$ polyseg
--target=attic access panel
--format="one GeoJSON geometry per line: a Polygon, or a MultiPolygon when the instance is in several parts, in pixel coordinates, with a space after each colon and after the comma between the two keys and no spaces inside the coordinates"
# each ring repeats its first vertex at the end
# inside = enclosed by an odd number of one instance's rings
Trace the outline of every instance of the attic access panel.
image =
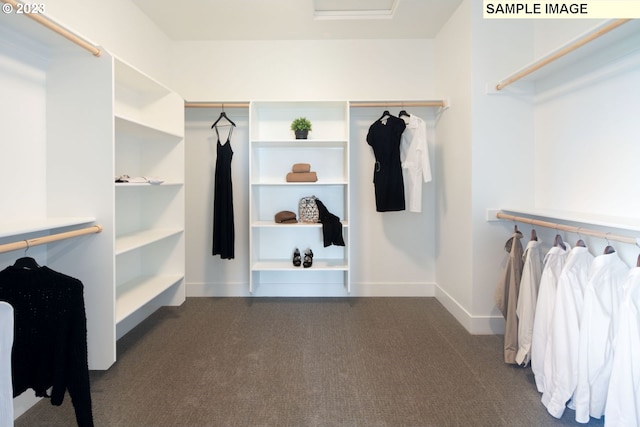
{"type": "Polygon", "coordinates": [[[314,17],[318,19],[391,19],[395,12],[397,5],[400,0],[314,0],[314,17]]]}

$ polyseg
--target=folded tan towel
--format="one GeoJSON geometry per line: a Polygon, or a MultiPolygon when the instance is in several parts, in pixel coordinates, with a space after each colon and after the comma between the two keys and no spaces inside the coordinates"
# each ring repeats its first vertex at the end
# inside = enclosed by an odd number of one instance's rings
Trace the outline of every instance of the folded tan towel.
{"type": "Polygon", "coordinates": [[[295,173],[301,173],[310,172],[310,164],[306,163],[297,163],[292,166],[292,172],[295,173]]]}
{"type": "Polygon", "coordinates": [[[302,172],[300,173],[288,173],[286,177],[286,181],[289,182],[316,182],[317,180],[317,176],[316,172],[302,172]]]}
{"type": "Polygon", "coordinates": [[[294,212],[288,211],[281,211],[275,214],[275,222],[278,223],[297,223],[296,215],[294,212]]]}

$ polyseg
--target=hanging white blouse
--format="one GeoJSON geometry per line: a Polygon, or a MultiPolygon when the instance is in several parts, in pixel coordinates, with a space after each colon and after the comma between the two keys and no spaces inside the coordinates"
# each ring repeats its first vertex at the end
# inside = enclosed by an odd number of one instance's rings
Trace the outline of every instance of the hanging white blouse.
{"type": "Polygon", "coordinates": [[[557,283],[557,289],[550,338],[547,344],[545,363],[547,387],[542,397],[542,402],[553,417],[562,418],[566,403],[571,398],[576,387],[577,379],[578,353],[578,343],[584,291],[588,282],[590,268],[594,258],[586,247],[576,246],[570,252],[557,283]]]}
{"type": "Polygon", "coordinates": [[[560,246],[554,246],[547,253],[544,259],[544,266],[540,283],[537,302],[532,336],[531,359],[531,366],[538,391],[543,393],[546,389],[545,368],[545,358],[547,343],[551,327],[552,318],[555,302],[557,282],[570,250],[569,245],[565,243],[565,250],[560,246]]]}
{"type": "Polygon", "coordinates": [[[520,285],[517,303],[518,331],[518,350],[516,356],[516,363],[525,366],[529,363],[531,356],[531,350],[533,327],[538,291],[542,273],[543,265],[541,253],[542,240],[530,240],[524,252],[524,265],[520,285]]]}
{"type": "Polygon", "coordinates": [[[623,287],[625,293],[618,312],[618,328],[614,333],[613,354],[613,361],[607,396],[607,401],[605,411],[605,423],[607,427],[640,426],[640,360],[638,356],[640,352],[640,267],[635,267],[630,270],[623,287]]]}
{"type": "Polygon", "coordinates": [[[422,212],[422,182],[429,182],[432,180],[427,141],[427,135],[426,124],[424,120],[412,114],[409,117],[403,116],[406,126],[401,138],[400,151],[402,167],[406,172],[405,179],[406,177],[405,186],[408,199],[408,210],[411,212],[422,212]]]}
{"type": "Polygon", "coordinates": [[[14,313],[13,308],[8,302],[0,301],[0,426],[12,426],[14,421],[12,380],[11,363],[12,350],[14,335],[14,313]]]}
{"type": "Polygon", "coordinates": [[[612,336],[611,331],[615,330],[616,316],[623,292],[623,285],[630,268],[614,253],[598,255],[592,263],[589,281],[585,290],[582,317],[579,338],[578,373],[577,384],[573,400],[576,412],[575,416],[576,422],[587,423],[590,417],[600,418],[604,413],[613,358],[611,343],[612,336]]]}

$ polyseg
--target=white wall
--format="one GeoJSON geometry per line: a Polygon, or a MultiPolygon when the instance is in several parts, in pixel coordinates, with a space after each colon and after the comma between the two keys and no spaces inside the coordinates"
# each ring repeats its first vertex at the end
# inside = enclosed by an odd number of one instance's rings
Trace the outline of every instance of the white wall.
{"type": "MultiPolygon", "coordinates": [[[[352,248],[352,295],[431,295],[435,278],[434,253],[434,184],[426,184],[423,189],[423,213],[396,212],[376,214],[371,179],[371,169],[374,161],[370,148],[365,142],[367,127],[381,115],[380,109],[352,109],[351,146],[352,190],[350,233],[352,248]]],[[[234,260],[223,260],[218,256],[211,256],[213,191],[213,176],[215,168],[215,134],[209,127],[219,113],[220,109],[188,109],[186,117],[187,165],[187,280],[189,295],[243,296],[248,294],[249,253],[248,228],[248,124],[247,109],[228,109],[227,113],[237,125],[232,138],[234,152],[232,174],[236,228],[236,256],[234,260]]],[[[429,108],[414,108],[412,112],[429,120],[429,108]]]]}
{"type": "Polygon", "coordinates": [[[113,0],[105,1],[83,0],[57,0],[46,3],[46,14],[75,33],[106,49],[111,53],[168,86],[171,86],[169,65],[171,61],[169,54],[169,39],[147,16],[142,13],[138,7],[129,0],[113,0]]]}
{"type": "Polygon", "coordinates": [[[435,90],[433,74],[433,42],[429,40],[345,40],[323,41],[305,40],[301,41],[231,41],[209,42],[177,42],[172,44],[171,60],[174,77],[173,88],[189,101],[307,100],[409,100],[432,99],[440,96],[435,90]]]}
{"type": "MultiPolygon", "coordinates": [[[[635,196],[640,176],[637,160],[640,156],[640,146],[637,142],[637,122],[640,109],[640,52],[636,49],[640,42],[640,37],[636,34],[611,49],[597,51],[565,72],[556,74],[537,83],[535,114],[535,148],[536,164],[535,207],[542,209],[555,209],[624,218],[619,221],[638,226],[639,199],[635,196]]],[[[543,21],[536,25],[537,45],[561,44],[586,31],[583,25],[574,27],[570,33],[557,22],[543,21]]],[[[638,247],[614,242],[613,246],[628,265],[636,265],[638,247]]],[[[600,254],[608,242],[603,239],[585,238],[593,254],[600,254]]],[[[591,227],[606,232],[634,235],[624,229],[591,227]]],[[[566,240],[574,244],[579,236],[563,233],[566,240]]],[[[619,31],[625,31],[624,25],[619,31]]]]}
{"type": "Polygon", "coordinates": [[[471,179],[472,150],[471,107],[471,11],[469,2],[463,2],[437,36],[435,65],[437,78],[437,87],[448,96],[452,107],[441,116],[436,129],[437,147],[435,161],[437,221],[436,226],[437,239],[436,266],[437,297],[463,324],[467,324],[471,307],[471,271],[469,267],[471,262],[471,225],[470,221],[472,184],[471,179]]]}
{"type": "Polygon", "coordinates": [[[450,95],[452,108],[443,115],[436,129],[438,146],[437,174],[439,178],[437,229],[439,234],[437,248],[437,297],[469,331],[476,333],[500,333],[503,325],[495,310],[493,295],[504,256],[503,243],[509,236],[485,221],[486,209],[505,205],[529,203],[533,192],[533,162],[525,160],[533,158],[533,122],[530,105],[517,98],[498,97],[487,92],[487,86],[492,86],[513,68],[532,57],[532,26],[515,21],[488,21],[482,19],[481,4],[468,1],[462,4],[438,35],[436,42],[437,86],[450,95]]]}

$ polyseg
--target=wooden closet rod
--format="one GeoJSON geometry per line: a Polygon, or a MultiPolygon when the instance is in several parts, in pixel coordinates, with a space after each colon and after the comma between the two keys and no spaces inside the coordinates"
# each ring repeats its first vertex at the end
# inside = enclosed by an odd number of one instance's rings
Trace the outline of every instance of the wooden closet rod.
{"type": "Polygon", "coordinates": [[[351,107],[417,107],[435,107],[446,108],[446,102],[442,100],[433,100],[431,101],[393,101],[387,102],[379,101],[381,102],[358,101],[350,102],[351,107]]]}
{"type": "Polygon", "coordinates": [[[496,90],[500,90],[517,81],[558,59],[588,43],[624,24],[631,19],[618,19],[580,38],[549,56],[531,65],[498,83],[496,86],[496,90]]]}
{"type": "Polygon", "coordinates": [[[226,103],[228,102],[189,102],[185,101],[185,108],[227,108],[225,107],[234,108],[249,108],[249,102],[232,102],[226,103]]]}
{"type": "MultiPolygon", "coordinates": [[[[50,19],[39,13],[23,13],[22,15],[26,16],[55,32],[88,51],[98,58],[101,54],[101,50],[97,47],[54,22],[50,19]]],[[[16,0],[0,0],[4,3],[11,5],[14,9],[14,11],[24,6],[24,4],[20,5],[16,0]]]]}
{"type": "Polygon", "coordinates": [[[24,249],[57,241],[64,240],[84,235],[98,233],[102,231],[102,225],[93,225],[93,226],[66,232],[49,235],[0,245],[0,253],[2,253],[24,249]]]}
{"type": "Polygon", "coordinates": [[[597,231],[585,228],[572,226],[529,218],[516,216],[500,212],[496,212],[496,217],[502,219],[510,220],[537,226],[574,233],[581,235],[586,235],[607,240],[612,240],[640,246],[639,242],[640,238],[610,233],[597,231]]]}

